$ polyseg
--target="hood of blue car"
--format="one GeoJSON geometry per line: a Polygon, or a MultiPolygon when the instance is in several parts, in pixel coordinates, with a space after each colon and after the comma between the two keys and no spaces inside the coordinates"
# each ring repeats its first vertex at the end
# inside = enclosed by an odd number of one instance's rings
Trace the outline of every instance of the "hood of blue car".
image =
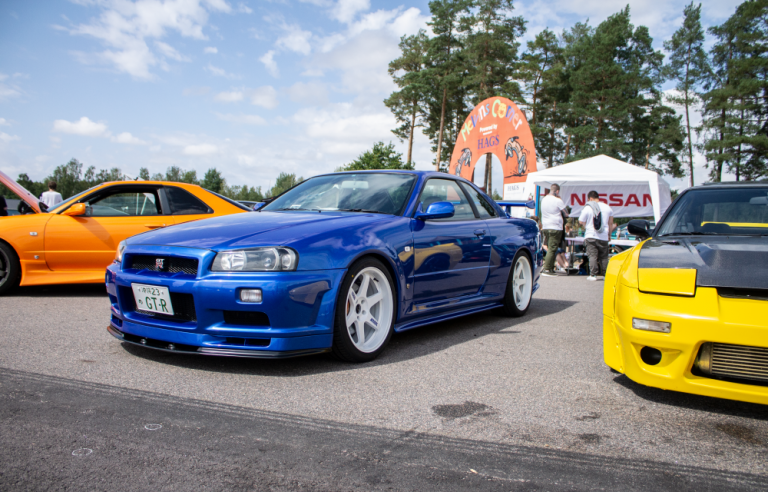
{"type": "Polygon", "coordinates": [[[692,268],[697,270],[696,286],[750,289],[768,289],[768,236],[679,236],[675,237],[650,239],[642,245],[639,257],[639,268],[692,268]]]}
{"type": "Polygon", "coordinates": [[[252,212],[183,223],[178,225],[141,234],[128,239],[128,245],[157,245],[181,247],[190,247],[217,250],[265,246],[276,246],[287,245],[318,234],[333,234],[333,231],[370,223],[389,216],[369,214],[331,212],[327,213],[309,212],[252,212]]]}

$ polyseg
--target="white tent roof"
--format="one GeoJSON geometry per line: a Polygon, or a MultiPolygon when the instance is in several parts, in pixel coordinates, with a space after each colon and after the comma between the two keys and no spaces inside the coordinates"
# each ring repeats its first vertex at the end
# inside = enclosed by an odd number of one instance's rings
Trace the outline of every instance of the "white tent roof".
{"type": "Polygon", "coordinates": [[[592,183],[599,185],[636,185],[647,183],[649,187],[654,211],[654,216],[657,222],[671,203],[671,195],[669,185],[657,173],[604,155],[593,157],[528,174],[526,181],[547,189],[553,182],[563,186],[585,185],[592,183]]]}

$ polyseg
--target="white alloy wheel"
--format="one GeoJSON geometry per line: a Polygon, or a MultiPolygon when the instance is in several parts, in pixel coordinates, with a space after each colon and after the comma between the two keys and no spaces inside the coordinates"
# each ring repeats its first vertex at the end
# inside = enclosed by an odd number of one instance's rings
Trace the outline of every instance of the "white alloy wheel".
{"type": "Polygon", "coordinates": [[[527,308],[531,298],[533,282],[533,276],[531,270],[531,266],[527,256],[521,254],[515,263],[513,273],[512,284],[514,303],[518,310],[523,311],[527,308]]]}
{"type": "Polygon", "coordinates": [[[379,349],[387,339],[391,327],[394,302],[389,281],[382,271],[374,267],[367,267],[360,271],[355,277],[350,286],[346,297],[345,312],[346,328],[350,339],[359,352],[370,353],[379,349]]]}

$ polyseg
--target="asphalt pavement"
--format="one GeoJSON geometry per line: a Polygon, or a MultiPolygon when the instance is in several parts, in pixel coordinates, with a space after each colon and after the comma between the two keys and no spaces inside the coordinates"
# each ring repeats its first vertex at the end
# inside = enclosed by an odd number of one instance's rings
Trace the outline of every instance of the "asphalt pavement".
{"type": "Polygon", "coordinates": [[[384,354],[371,364],[344,364],[324,355],[278,361],[211,358],[161,353],[122,344],[106,333],[110,307],[103,286],[67,286],[24,288],[0,300],[0,434],[5,452],[0,459],[0,489],[5,490],[393,490],[672,490],[768,490],[768,407],[671,392],[641,386],[609,370],[602,362],[601,310],[602,282],[587,282],[585,277],[544,278],[526,318],[512,319],[488,312],[395,335],[384,354]]]}

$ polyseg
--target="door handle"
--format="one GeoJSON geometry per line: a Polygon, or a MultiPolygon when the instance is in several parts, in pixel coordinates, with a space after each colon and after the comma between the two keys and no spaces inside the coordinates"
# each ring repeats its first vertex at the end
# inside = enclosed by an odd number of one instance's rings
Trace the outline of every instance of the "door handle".
{"type": "Polygon", "coordinates": [[[476,236],[481,237],[485,235],[487,231],[478,229],[479,230],[475,230],[474,233],[476,236]]]}
{"type": "Polygon", "coordinates": [[[145,224],[145,228],[146,227],[150,229],[161,228],[166,226],[166,224],[157,225],[155,224],[145,224]]]}

